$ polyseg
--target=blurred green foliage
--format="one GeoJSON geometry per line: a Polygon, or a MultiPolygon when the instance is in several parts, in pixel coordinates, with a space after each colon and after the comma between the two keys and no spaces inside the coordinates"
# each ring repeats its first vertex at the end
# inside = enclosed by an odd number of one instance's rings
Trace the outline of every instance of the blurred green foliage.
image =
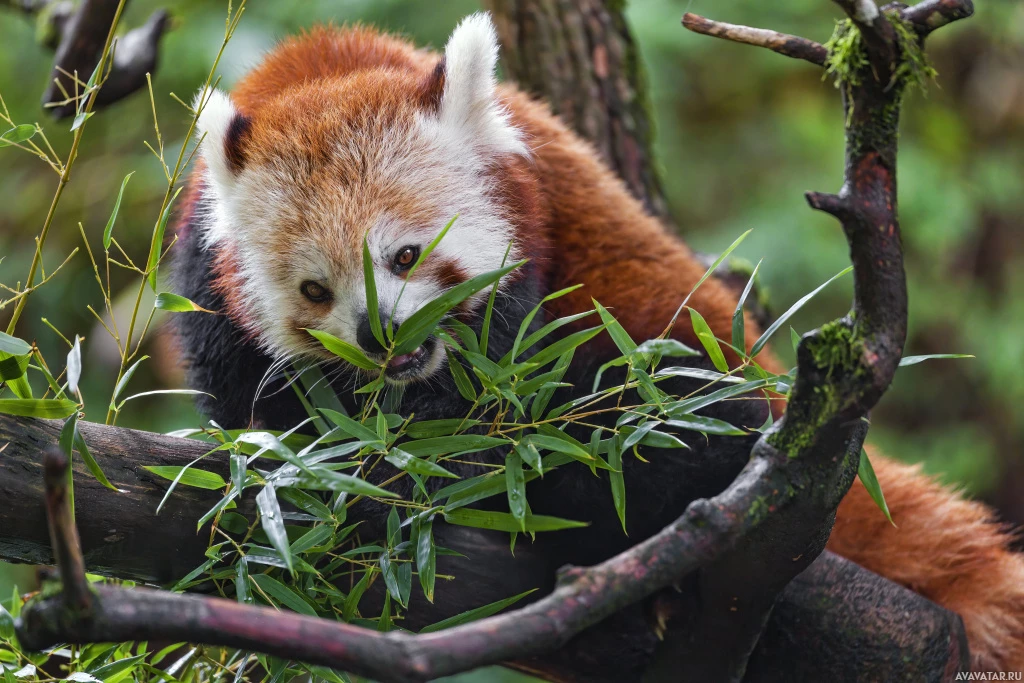
{"type": "MultiPolygon", "coordinates": [[[[1024,129],[1024,5],[1014,0],[978,0],[976,17],[936,34],[927,47],[940,76],[926,94],[914,93],[906,103],[899,163],[901,212],[911,299],[911,331],[907,353],[965,352],[978,358],[904,368],[876,411],[871,439],[891,456],[914,461],[998,505],[1007,519],[1024,523],[1024,378],[1024,129]]],[[[718,252],[745,230],[754,228],[739,254],[755,262],[763,256],[762,277],[777,312],[846,265],[845,243],[833,219],[806,208],[804,190],[836,191],[842,175],[842,115],[836,90],[811,66],[762,51],[687,33],[678,22],[684,10],[726,21],[768,27],[825,41],[838,11],[827,0],[632,0],[627,10],[647,65],[657,130],[656,152],[674,216],[688,242],[700,251],[718,252]]],[[[114,233],[131,256],[144,255],[165,187],[162,171],[141,141],[154,138],[149,101],[142,92],[91,119],[44,257],[52,268],[80,243],[77,222],[98,242],[124,174],[134,170],[114,233]]],[[[318,22],[362,21],[405,33],[418,43],[439,48],[459,18],[479,7],[473,0],[344,0],[316,2],[253,0],[224,58],[222,87],[230,87],[277,39],[318,22]]],[[[156,6],[170,5],[175,25],[164,41],[153,89],[167,147],[175,150],[190,118],[168,93],[188,101],[204,77],[223,33],[225,8],[223,2],[135,0],[123,26],[139,25],[156,6]]],[[[51,284],[34,293],[17,335],[37,342],[49,358],[64,356],[63,342],[39,320],[44,315],[65,334],[85,336],[82,390],[87,395],[109,395],[118,363],[116,349],[85,307],[101,300],[87,257],[81,252],[51,284]]],[[[36,236],[57,183],[46,164],[14,149],[2,149],[0,161],[0,281],[12,285],[25,276],[36,236]]],[[[34,23],[17,13],[0,8],[0,91],[17,121],[44,123],[61,157],[70,146],[69,122],[50,123],[39,105],[53,55],[36,42],[34,23]]],[[[126,410],[119,424],[160,431],[200,425],[187,397],[153,397],[126,410]]],[[[133,378],[134,391],[182,385],[167,335],[155,335],[145,351],[154,357],[133,378]]],[[[800,333],[846,311],[850,293],[849,281],[828,289],[794,320],[800,333]]],[[[130,273],[114,273],[114,292],[124,290],[124,306],[131,306],[130,273]]],[[[777,352],[791,358],[791,350],[783,342],[777,352]]]]}

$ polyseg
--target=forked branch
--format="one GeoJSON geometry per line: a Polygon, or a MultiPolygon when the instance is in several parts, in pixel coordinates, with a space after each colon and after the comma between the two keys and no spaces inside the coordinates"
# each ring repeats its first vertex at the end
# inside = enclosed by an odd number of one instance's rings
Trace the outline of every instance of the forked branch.
{"type": "MultiPolygon", "coordinates": [[[[210,598],[111,588],[99,589],[90,609],[70,615],[63,597],[44,598],[25,609],[17,632],[26,647],[41,648],[55,644],[148,639],[198,642],[256,650],[342,669],[385,681],[423,680],[557,649],[582,630],[697,571],[698,598],[683,627],[669,629],[651,672],[652,680],[740,680],[779,593],[822,552],[839,503],[855,477],[869,411],[886,390],[899,363],[906,334],[907,301],[896,200],[895,166],[899,110],[907,80],[902,61],[920,56],[920,40],[930,28],[971,14],[970,0],[929,0],[915,7],[879,9],[869,0],[835,0],[849,15],[868,63],[842,72],[847,144],[844,186],[837,195],[809,194],[809,203],[839,218],[850,249],[855,279],[855,302],[849,315],[805,336],[798,349],[798,372],[787,412],[756,444],[749,464],[721,495],[692,502],[680,518],[658,534],[598,566],[563,570],[553,593],[527,607],[445,631],[421,635],[378,633],[343,624],[210,598]],[[895,21],[914,26],[918,39],[907,42],[895,21]]],[[[822,55],[823,47],[807,40],[713,22],[688,14],[684,22],[690,30],[764,47],[817,64],[834,65],[841,55],[822,55]]],[[[963,649],[947,648],[950,672],[965,666],[963,649]]],[[[59,477],[47,477],[47,487],[60,487],[59,477]]],[[[58,528],[69,521],[50,517],[58,528]]],[[[65,572],[65,584],[79,580],[65,572]]],[[[71,535],[54,535],[57,543],[71,535]]]]}

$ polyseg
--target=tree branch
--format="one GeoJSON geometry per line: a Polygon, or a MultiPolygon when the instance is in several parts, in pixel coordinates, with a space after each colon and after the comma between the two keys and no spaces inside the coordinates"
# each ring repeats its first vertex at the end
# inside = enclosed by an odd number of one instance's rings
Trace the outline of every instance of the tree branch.
{"type": "MultiPolygon", "coordinates": [[[[43,96],[43,105],[51,110],[53,116],[59,120],[77,113],[78,101],[65,101],[83,91],[100,58],[107,34],[116,14],[119,0],[84,0],[76,9],[71,3],[60,0],[0,0],[0,5],[6,5],[30,16],[47,11],[48,31],[42,43],[57,50],[50,81],[43,96]]],[[[169,24],[169,15],[166,10],[160,9],[153,12],[145,24],[128,32],[116,40],[112,66],[94,104],[99,107],[114,103],[146,86],[146,75],[156,70],[159,43],[169,24]]]]}
{"type": "Polygon", "coordinates": [[[823,45],[807,39],[771,30],[754,28],[710,20],[704,17],[688,12],[682,17],[682,23],[685,28],[696,33],[720,38],[734,42],[762,47],[769,49],[783,55],[808,61],[818,66],[824,66],[827,56],[827,52],[823,45]]]}
{"type": "MultiPolygon", "coordinates": [[[[55,643],[166,638],[253,649],[343,669],[387,681],[423,680],[503,661],[545,653],[565,645],[574,635],[694,573],[697,599],[683,629],[671,626],[667,644],[656,650],[652,681],[667,669],[677,678],[739,681],[745,672],[780,593],[822,552],[838,505],[855,477],[868,413],[887,388],[899,362],[906,333],[906,291],[896,207],[895,162],[899,106],[906,81],[892,78],[902,54],[891,23],[869,0],[837,0],[861,31],[869,64],[858,72],[856,82],[843,83],[847,146],[845,182],[838,195],[809,194],[809,203],[839,217],[852,254],[856,296],[850,315],[805,336],[798,349],[798,371],[786,415],[766,431],[753,450],[749,463],[726,490],[713,498],[694,501],[674,524],[625,552],[595,567],[563,569],[553,592],[528,607],[442,632],[414,636],[402,633],[376,633],[346,625],[216,599],[101,588],[88,620],[67,614],[61,597],[44,598],[25,608],[17,636],[27,647],[44,647],[55,643]]],[[[946,675],[964,666],[962,640],[950,626],[945,652],[952,655],[946,675]]]]}

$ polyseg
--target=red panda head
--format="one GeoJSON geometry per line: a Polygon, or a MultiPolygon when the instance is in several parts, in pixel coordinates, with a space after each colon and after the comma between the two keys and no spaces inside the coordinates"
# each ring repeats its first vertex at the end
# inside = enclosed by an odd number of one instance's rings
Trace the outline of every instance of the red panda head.
{"type": "MultiPolygon", "coordinates": [[[[278,94],[262,95],[257,105],[239,108],[221,91],[199,95],[205,194],[210,208],[203,239],[217,253],[218,287],[225,296],[229,315],[246,327],[274,356],[326,353],[302,328],[324,330],[377,356],[381,350],[369,332],[362,263],[363,240],[365,235],[373,263],[382,319],[399,324],[422,306],[465,279],[500,267],[511,242],[510,262],[523,252],[516,238],[516,220],[502,196],[497,171],[512,160],[528,157],[529,150],[498,99],[494,74],[497,56],[496,35],[487,14],[472,14],[453,33],[439,63],[423,66],[424,53],[407,52],[421,61],[403,69],[381,61],[325,73],[321,65],[316,77],[293,78],[278,94]],[[429,258],[407,281],[409,267],[456,213],[459,217],[429,258]]],[[[396,382],[426,377],[441,367],[445,353],[436,340],[395,361],[387,374],[396,382]]],[[[486,292],[469,303],[469,311],[483,304],[486,292]]],[[[363,41],[368,41],[366,29],[349,29],[363,41]]],[[[395,42],[393,38],[371,34],[369,40],[395,42]]]]}

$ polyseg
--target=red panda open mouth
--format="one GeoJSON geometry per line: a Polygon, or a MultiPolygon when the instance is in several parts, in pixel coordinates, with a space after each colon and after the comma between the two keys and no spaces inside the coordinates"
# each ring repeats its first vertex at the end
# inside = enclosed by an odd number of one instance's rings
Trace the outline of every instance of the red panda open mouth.
{"type": "Polygon", "coordinates": [[[437,342],[435,338],[429,338],[421,345],[409,353],[394,357],[389,360],[384,372],[389,379],[400,381],[408,381],[417,379],[431,373],[434,369],[431,362],[437,342]]]}

